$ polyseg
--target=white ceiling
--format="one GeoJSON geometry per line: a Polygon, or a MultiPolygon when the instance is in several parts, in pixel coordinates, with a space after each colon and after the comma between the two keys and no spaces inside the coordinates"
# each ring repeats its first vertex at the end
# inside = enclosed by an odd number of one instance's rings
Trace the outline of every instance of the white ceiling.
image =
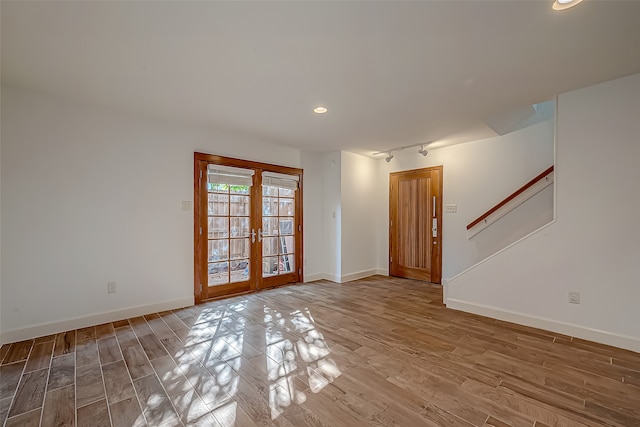
{"type": "Polygon", "coordinates": [[[491,136],[492,132],[482,121],[524,106],[551,99],[557,94],[640,71],[640,1],[585,1],[569,11],[553,12],[550,1],[510,1],[328,2],[1,2],[2,83],[31,89],[169,120],[207,125],[298,148],[321,151],[341,149],[365,153],[434,140],[461,141],[491,136]],[[320,117],[311,111],[316,104],[327,105],[330,112],[320,117]]]}

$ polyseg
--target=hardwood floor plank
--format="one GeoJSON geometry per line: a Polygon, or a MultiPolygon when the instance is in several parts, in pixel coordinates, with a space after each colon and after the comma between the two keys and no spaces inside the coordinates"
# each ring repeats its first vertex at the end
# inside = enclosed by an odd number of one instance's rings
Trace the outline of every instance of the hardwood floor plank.
{"type": "MultiPolygon", "coordinates": [[[[163,338],[160,343],[163,345],[167,352],[171,357],[179,356],[184,350],[184,343],[176,336],[172,336],[174,337],[163,338]]],[[[165,356],[160,356],[163,357],[165,356]]]]}
{"type": "MultiPolygon", "coordinates": [[[[346,370],[342,373],[330,372],[321,365],[314,369],[326,382],[325,387],[336,387],[342,393],[337,393],[338,401],[342,402],[348,408],[358,408],[357,412],[371,424],[392,425],[417,425],[428,424],[420,414],[420,410],[424,407],[426,401],[415,395],[386,382],[382,377],[371,375],[365,375],[363,371],[357,368],[346,370]],[[402,400],[403,404],[399,405],[396,400],[402,400]],[[390,400],[389,395],[398,397],[390,400]]],[[[288,404],[285,411],[289,411],[292,404],[297,400],[301,400],[299,394],[291,393],[296,389],[282,380],[275,383],[286,391],[284,401],[288,404]]]]}
{"type": "Polygon", "coordinates": [[[347,426],[365,426],[369,424],[354,408],[331,396],[327,393],[319,393],[308,396],[310,397],[299,405],[307,411],[321,416],[325,425],[334,426],[344,425],[347,426]]]}
{"type": "Polygon", "coordinates": [[[31,411],[42,406],[46,387],[48,369],[43,369],[30,372],[23,375],[19,384],[10,410],[8,416],[10,418],[23,413],[31,411]]]}
{"type": "Polygon", "coordinates": [[[119,345],[120,345],[121,349],[124,349],[128,347],[133,346],[139,345],[139,342],[133,331],[133,329],[129,326],[121,326],[123,327],[116,328],[115,331],[119,345]]]}
{"type": "Polygon", "coordinates": [[[94,365],[80,366],[76,367],[76,405],[79,408],[105,398],[105,392],[103,380],[102,370],[99,364],[92,364],[94,365]]]}
{"type": "Polygon", "coordinates": [[[75,354],[66,354],[61,356],[52,358],[51,369],[49,376],[47,389],[48,391],[74,384],[75,380],[75,354]]]}
{"type": "Polygon", "coordinates": [[[105,324],[97,325],[95,328],[96,335],[96,339],[106,338],[107,337],[115,335],[114,326],[112,323],[107,323],[105,324]]]}
{"type": "MultiPolygon", "coordinates": [[[[209,408],[195,392],[194,390],[190,390],[183,393],[171,397],[171,401],[177,412],[181,422],[186,425],[197,425],[217,427],[222,427],[218,420],[214,417],[209,408]]],[[[227,425],[235,425],[233,424],[224,424],[227,425]]]]}
{"type": "Polygon", "coordinates": [[[120,360],[107,365],[103,365],[102,368],[104,379],[104,385],[109,405],[135,396],[135,392],[125,365],[124,361],[120,360]]]}
{"type": "Polygon", "coordinates": [[[192,316],[187,316],[189,317],[183,317],[179,319],[184,323],[187,328],[191,328],[196,322],[197,319],[196,318],[192,316]]]}
{"type": "Polygon", "coordinates": [[[158,379],[154,373],[153,374],[134,380],[134,384],[142,410],[148,424],[155,426],[157,425],[170,424],[174,425],[179,422],[178,416],[158,379]]]}
{"type": "Polygon", "coordinates": [[[623,426],[629,426],[637,424],[638,417],[634,414],[629,414],[617,408],[610,408],[591,401],[587,400],[584,408],[591,413],[593,413],[597,419],[602,421],[611,420],[623,426]]]}
{"type": "Polygon", "coordinates": [[[120,401],[111,405],[110,406],[111,419],[113,427],[137,427],[146,426],[147,424],[142,414],[137,398],[135,396],[120,401]]]}
{"type": "Polygon", "coordinates": [[[109,416],[106,400],[103,399],[78,409],[77,412],[77,421],[78,427],[111,427],[111,422],[109,416]]]}
{"type": "Polygon", "coordinates": [[[152,313],[142,316],[143,317],[149,322],[151,320],[155,319],[159,319],[160,317],[161,316],[157,313],[152,313]]]}
{"type": "Polygon", "coordinates": [[[231,401],[214,409],[211,413],[221,426],[232,426],[255,427],[258,426],[245,411],[235,401],[231,401]]]}
{"type": "Polygon", "coordinates": [[[140,337],[146,335],[151,334],[152,332],[146,320],[143,316],[140,316],[128,319],[129,322],[136,336],[140,337]]]}
{"type": "Polygon", "coordinates": [[[95,365],[99,365],[100,361],[98,353],[98,348],[97,344],[95,340],[88,339],[81,342],[76,345],[76,363],[78,367],[82,366],[95,365]]]}
{"type": "Polygon", "coordinates": [[[491,416],[490,416],[485,423],[484,426],[491,427],[510,427],[511,425],[495,418],[491,416]]]}
{"type": "Polygon", "coordinates": [[[133,380],[150,374],[154,372],[152,367],[144,351],[140,345],[124,348],[122,351],[126,365],[131,377],[133,380]]]}
{"type": "Polygon", "coordinates": [[[81,328],[76,331],[76,337],[77,343],[88,341],[95,341],[96,337],[95,328],[95,326],[91,326],[89,327],[81,328]]]}
{"type": "Polygon", "coordinates": [[[4,344],[0,346],[0,364],[2,364],[2,362],[5,357],[9,351],[11,344],[7,343],[9,344],[4,344]]]}
{"type": "Polygon", "coordinates": [[[481,400],[476,401],[476,406],[484,408],[493,415],[503,420],[508,421],[513,425],[523,426],[531,426],[532,420],[539,420],[544,421],[553,425],[584,425],[583,423],[574,421],[560,413],[546,409],[545,407],[508,392],[508,391],[501,388],[492,387],[477,381],[470,379],[462,385],[462,389],[477,397],[481,400]]]}
{"type": "Polygon", "coordinates": [[[115,336],[108,336],[108,337],[97,340],[98,350],[100,361],[102,365],[108,364],[122,359],[122,354],[116,338],[115,336]]]}
{"type": "Polygon", "coordinates": [[[115,322],[112,322],[114,329],[120,328],[121,327],[130,326],[129,322],[127,319],[123,319],[115,322]]]}
{"type": "Polygon", "coordinates": [[[596,423],[600,422],[597,411],[589,411],[585,406],[585,401],[581,398],[553,391],[553,390],[520,380],[514,378],[510,378],[501,383],[500,388],[507,389],[510,393],[518,395],[530,401],[534,401],[544,407],[549,408],[569,418],[582,423],[587,423],[591,422],[596,423]]]}
{"type": "MultiPolygon", "coordinates": [[[[470,427],[474,425],[457,416],[450,413],[442,409],[435,405],[430,404],[419,414],[427,420],[429,420],[432,425],[437,426],[451,426],[470,427]]],[[[482,425],[492,425],[486,422],[482,425]]]]}
{"type": "Polygon", "coordinates": [[[633,385],[637,387],[640,387],[640,374],[633,373],[629,372],[629,373],[624,374],[622,380],[624,383],[633,385]]]}
{"type": "Polygon", "coordinates": [[[39,337],[34,340],[34,344],[39,344],[55,340],[56,334],[52,334],[50,335],[39,337]]]}
{"type": "Polygon", "coordinates": [[[185,325],[174,313],[170,311],[165,311],[167,312],[161,312],[160,315],[164,322],[173,330],[179,329],[185,327],[185,325]]]}
{"type": "Polygon", "coordinates": [[[76,338],[76,330],[61,333],[57,334],[55,340],[55,346],[53,355],[54,357],[75,352],[76,338]]]}
{"type": "Polygon", "coordinates": [[[5,399],[0,399],[0,426],[4,425],[5,420],[6,420],[11,403],[13,399],[13,395],[12,397],[4,398],[5,399]]]}
{"type": "Polygon", "coordinates": [[[169,397],[184,394],[192,389],[192,386],[175,363],[171,357],[167,355],[150,361],[154,369],[169,397]]]}
{"type": "Polygon", "coordinates": [[[26,362],[22,361],[0,366],[0,400],[13,397],[22,376],[26,362]]]}
{"type": "Polygon", "coordinates": [[[193,388],[207,405],[213,409],[226,403],[233,398],[224,390],[222,385],[218,381],[197,359],[192,359],[185,362],[178,362],[178,366],[193,388]]]}
{"type": "Polygon", "coordinates": [[[29,412],[24,413],[7,419],[5,423],[5,427],[39,427],[42,413],[42,408],[38,408],[29,412]]]}
{"type": "Polygon", "coordinates": [[[66,387],[57,389],[46,394],[42,416],[41,424],[45,426],[75,426],[75,386],[68,386],[66,387]]]}
{"type": "Polygon", "coordinates": [[[267,388],[260,387],[246,380],[239,376],[236,392],[234,398],[255,423],[259,425],[279,425],[292,426],[290,422],[282,417],[276,416],[280,414],[275,405],[270,405],[269,398],[273,387],[267,388]]]}
{"type": "Polygon", "coordinates": [[[34,340],[27,340],[25,341],[17,342],[11,344],[1,364],[8,364],[27,359],[30,353],[34,340]]]}
{"type": "Polygon", "coordinates": [[[51,360],[54,343],[53,341],[47,341],[42,343],[34,345],[32,349],[25,368],[25,372],[29,372],[45,368],[49,368],[51,360]]]}
{"type": "Polygon", "coordinates": [[[164,356],[168,354],[162,344],[156,336],[151,333],[151,334],[140,336],[138,336],[141,345],[150,361],[151,360],[164,356]]]}
{"type": "Polygon", "coordinates": [[[158,316],[157,318],[147,319],[148,323],[154,334],[158,338],[162,341],[163,339],[175,337],[173,330],[165,323],[163,319],[158,316]]]}

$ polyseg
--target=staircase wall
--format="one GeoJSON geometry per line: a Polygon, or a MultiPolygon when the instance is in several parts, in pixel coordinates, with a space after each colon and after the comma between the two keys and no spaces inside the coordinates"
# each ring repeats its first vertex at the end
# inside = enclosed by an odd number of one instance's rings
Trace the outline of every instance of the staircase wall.
{"type": "Polygon", "coordinates": [[[445,286],[445,303],[449,307],[547,329],[640,352],[640,309],[640,282],[638,269],[640,258],[640,192],[637,187],[640,182],[640,73],[560,95],[558,101],[555,174],[556,198],[556,219],[553,223],[452,279],[445,286]],[[569,304],[568,291],[580,292],[580,304],[569,304]]]}

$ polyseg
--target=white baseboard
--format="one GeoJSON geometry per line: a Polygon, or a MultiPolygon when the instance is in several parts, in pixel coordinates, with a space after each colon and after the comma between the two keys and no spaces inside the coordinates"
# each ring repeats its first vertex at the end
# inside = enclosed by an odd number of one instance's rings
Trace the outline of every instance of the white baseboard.
{"type": "Polygon", "coordinates": [[[640,339],[633,337],[585,327],[510,311],[494,307],[464,301],[450,298],[445,298],[445,305],[449,308],[480,315],[496,319],[555,332],[570,336],[604,344],[637,352],[640,352],[640,339]]]}
{"type": "Polygon", "coordinates": [[[340,276],[333,275],[328,273],[321,273],[305,274],[304,279],[304,283],[312,282],[319,280],[326,280],[331,281],[337,283],[343,283],[352,281],[368,277],[375,275],[379,275],[388,276],[388,270],[384,269],[370,269],[346,275],[340,276]]]}
{"type": "Polygon", "coordinates": [[[372,276],[378,274],[378,270],[376,269],[368,269],[370,270],[365,270],[349,274],[343,275],[342,275],[340,279],[340,283],[343,283],[352,281],[372,276]]]}
{"type": "Polygon", "coordinates": [[[314,273],[312,274],[305,274],[303,279],[303,283],[306,283],[321,280],[332,280],[330,279],[329,279],[329,275],[325,273],[314,273]]]}
{"type": "Polygon", "coordinates": [[[194,305],[194,296],[190,297],[177,299],[148,305],[132,307],[120,310],[99,313],[87,316],[69,319],[61,321],[35,325],[25,328],[11,330],[3,332],[0,336],[0,344],[20,341],[86,327],[144,315],[194,305]]]}
{"type": "Polygon", "coordinates": [[[334,282],[339,283],[339,277],[328,273],[316,273],[312,274],[305,274],[304,279],[304,283],[313,282],[313,281],[322,280],[326,280],[334,282]]]}

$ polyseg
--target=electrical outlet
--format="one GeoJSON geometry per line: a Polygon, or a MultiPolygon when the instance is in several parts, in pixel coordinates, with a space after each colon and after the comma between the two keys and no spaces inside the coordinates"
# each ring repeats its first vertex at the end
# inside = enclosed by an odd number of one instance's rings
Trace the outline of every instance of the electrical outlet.
{"type": "Polygon", "coordinates": [[[107,283],[107,292],[110,293],[116,293],[116,282],[115,282],[112,281],[107,283]]]}
{"type": "Polygon", "coordinates": [[[445,205],[445,213],[457,213],[457,205],[455,204],[449,204],[445,205]]]}
{"type": "Polygon", "coordinates": [[[568,293],[568,297],[569,303],[576,304],[580,304],[580,293],[576,291],[571,291],[568,293]]]}

